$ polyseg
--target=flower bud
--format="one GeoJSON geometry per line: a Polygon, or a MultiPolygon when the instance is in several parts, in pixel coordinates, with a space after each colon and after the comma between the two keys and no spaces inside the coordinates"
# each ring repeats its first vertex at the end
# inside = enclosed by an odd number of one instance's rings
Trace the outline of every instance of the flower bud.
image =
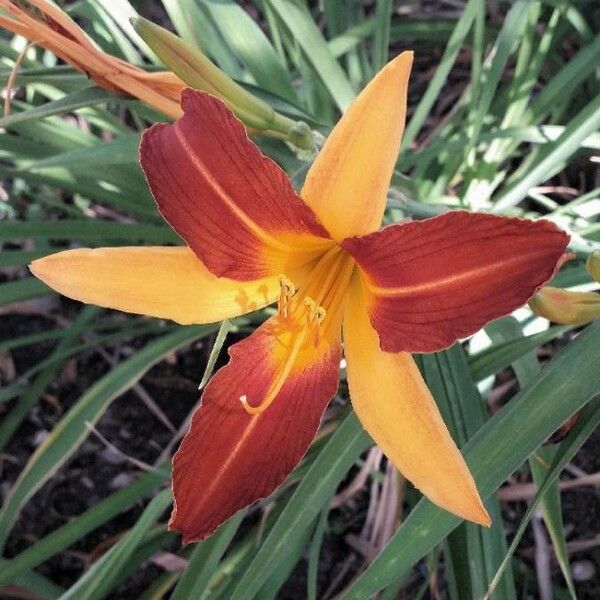
{"type": "Polygon", "coordinates": [[[556,323],[568,325],[582,325],[590,322],[600,317],[600,295],[592,292],[574,292],[547,286],[539,291],[529,302],[530,307],[534,313],[556,323]]]}
{"type": "Polygon", "coordinates": [[[132,26],[140,36],[169,68],[188,85],[193,88],[211,93],[223,101],[248,128],[276,138],[284,139],[305,150],[313,150],[314,143],[310,129],[304,122],[297,122],[278,113],[265,102],[249,92],[222,71],[198,48],[190,45],[171,32],[141,17],[131,18],[132,26]]]}
{"type": "Polygon", "coordinates": [[[586,265],[587,270],[591,276],[596,282],[600,283],[600,251],[596,250],[588,256],[587,260],[586,265]]]}

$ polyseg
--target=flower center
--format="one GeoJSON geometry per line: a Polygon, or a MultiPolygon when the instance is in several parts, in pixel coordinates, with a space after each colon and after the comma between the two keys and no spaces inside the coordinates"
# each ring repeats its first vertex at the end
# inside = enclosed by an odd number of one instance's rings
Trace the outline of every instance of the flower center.
{"type": "Polygon", "coordinates": [[[336,246],[322,256],[311,271],[305,284],[297,289],[293,282],[285,276],[280,276],[280,294],[278,302],[278,312],[272,323],[273,333],[276,338],[276,355],[277,373],[259,405],[251,406],[246,395],[241,396],[240,400],[246,411],[251,414],[258,414],[264,411],[275,399],[292,371],[302,370],[318,359],[318,354],[322,349],[321,345],[331,339],[337,340],[340,328],[345,295],[354,270],[354,260],[336,246]]]}

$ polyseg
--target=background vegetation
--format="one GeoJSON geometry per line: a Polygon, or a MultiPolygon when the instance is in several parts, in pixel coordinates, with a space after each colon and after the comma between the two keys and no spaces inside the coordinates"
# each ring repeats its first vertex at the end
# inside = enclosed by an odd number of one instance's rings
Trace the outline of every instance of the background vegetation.
{"type": "MultiPolygon", "coordinates": [[[[138,165],[137,148],[142,130],[163,117],[137,101],[109,94],[35,44],[27,51],[9,92],[11,113],[0,120],[0,453],[2,508],[0,512],[0,593],[2,597],[84,599],[115,598],[172,599],[330,598],[338,594],[347,599],[411,597],[483,598],[492,585],[494,599],[599,597],[598,555],[600,502],[591,485],[598,485],[598,436],[587,442],[600,418],[600,323],[582,329],[550,325],[525,309],[493,323],[467,343],[419,360],[451,431],[466,455],[495,525],[489,530],[466,524],[424,500],[387,464],[349,411],[344,381],[306,460],[272,498],[233,518],[206,542],[181,549],[177,535],[165,531],[166,512],[170,505],[169,458],[197,401],[197,384],[223,347],[254,329],[249,317],[223,325],[188,327],[84,306],[58,297],[28,273],[26,265],[34,258],[66,247],[181,243],[157,213],[138,165]],[[542,447],[544,440],[577,410],[581,416],[561,443],[542,447]]],[[[553,284],[562,288],[591,287],[584,265],[586,254],[600,246],[600,33],[600,8],[594,0],[517,0],[513,2],[470,0],[377,1],[325,0],[318,4],[281,0],[256,0],[239,5],[231,0],[80,1],[68,3],[68,10],[102,49],[151,70],[159,65],[127,21],[137,13],[173,28],[188,41],[199,45],[223,70],[285,114],[304,120],[324,136],[355,94],[389,58],[405,48],[416,51],[410,88],[409,119],[386,214],[388,221],[432,216],[452,207],[551,219],[570,232],[576,258],[565,266],[553,284]]],[[[300,187],[310,160],[279,141],[256,138],[300,187]]],[[[0,79],[4,86],[26,41],[3,32],[0,42],[0,79]]]]}

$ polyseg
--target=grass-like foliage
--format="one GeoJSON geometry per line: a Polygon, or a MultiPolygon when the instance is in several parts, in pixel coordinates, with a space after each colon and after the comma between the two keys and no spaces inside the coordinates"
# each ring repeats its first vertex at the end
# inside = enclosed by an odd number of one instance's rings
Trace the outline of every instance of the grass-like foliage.
{"type": "MultiPolygon", "coordinates": [[[[600,323],[554,325],[525,308],[491,323],[468,340],[437,353],[418,355],[419,367],[468,465],[494,524],[488,529],[461,520],[431,503],[401,478],[365,433],[350,407],[345,376],[307,456],[274,495],[235,515],[206,540],[182,548],[176,533],[167,530],[172,457],[198,399],[197,385],[223,363],[224,347],[255,330],[273,308],[220,324],[188,326],[82,305],[57,295],[27,270],[30,261],[65,248],[182,244],[160,216],[140,168],[138,151],[143,130],[172,116],[107,84],[102,86],[34,42],[0,28],[0,80],[5,99],[0,142],[0,597],[55,599],[142,598],[148,600],[294,598],[392,599],[399,596],[497,599],[593,597],[600,583],[573,581],[559,478],[583,476],[571,463],[600,420],[600,323]],[[78,497],[69,515],[52,515],[56,488],[73,478],[94,478],[87,466],[111,459],[111,483],[92,481],[93,497],[78,497]],[[576,412],[580,417],[556,445],[543,443],[576,412]],[[148,444],[121,446],[120,426],[148,444]],[[137,405],[128,418],[124,405],[137,405]]],[[[359,91],[394,55],[414,50],[406,127],[383,222],[429,218],[455,208],[553,221],[571,236],[570,259],[551,282],[555,288],[595,291],[586,266],[587,256],[600,248],[600,33],[600,12],[592,0],[556,0],[390,2],[262,0],[237,4],[234,0],[82,0],[59,4],[103,51],[151,73],[165,68],[129,22],[141,15],[176,32],[186,42],[197,47],[234,81],[278,112],[284,123],[305,122],[319,146],[359,91]]],[[[315,154],[276,135],[254,135],[254,142],[283,168],[299,190],[315,154]]],[[[2,1],[0,15],[6,18],[8,1],[2,1]]]]}

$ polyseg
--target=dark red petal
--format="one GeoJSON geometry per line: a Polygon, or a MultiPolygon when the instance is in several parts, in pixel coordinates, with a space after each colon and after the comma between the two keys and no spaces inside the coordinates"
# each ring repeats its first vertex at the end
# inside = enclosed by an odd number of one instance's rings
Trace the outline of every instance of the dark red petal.
{"type": "Polygon", "coordinates": [[[231,361],[212,378],[202,397],[202,405],[194,415],[190,429],[174,458],[173,472],[174,508],[169,527],[181,532],[185,543],[201,540],[212,533],[216,527],[240,509],[269,494],[282,483],[305,454],[316,433],[325,408],[337,390],[340,353],[339,337],[336,344],[322,343],[310,359],[295,367],[271,405],[262,413],[252,417],[242,406],[238,398],[245,395],[252,406],[258,405],[281,366],[282,349],[272,319],[250,336],[229,349],[231,361]]]}
{"type": "Polygon", "coordinates": [[[379,334],[382,349],[389,352],[433,352],[447,347],[458,339],[471,335],[488,322],[507,314],[527,301],[537,289],[551,278],[570,238],[550,221],[533,221],[460,211],[454,211],[435,218],[391,226],[367,236],[345,239],[342,245],[357,261],[362,270],[367,290],[370,294],[369,313],[372,324],[379,334]]]}
{"type": "Polygon", "coordinates": [[[224,104],[210,94],[187,89],[182,92],[183,115],[174,124],[157,124],[144,133],[140,149],[141,164],[162,215],[182,237],[207,267],[216,275],[241,280],[246,280],[285,272],[287,266],[303,264],[321,251],[328,235],[313,213],[296,194],[286,174],[250,141],[242,124],[224,104]]]}

